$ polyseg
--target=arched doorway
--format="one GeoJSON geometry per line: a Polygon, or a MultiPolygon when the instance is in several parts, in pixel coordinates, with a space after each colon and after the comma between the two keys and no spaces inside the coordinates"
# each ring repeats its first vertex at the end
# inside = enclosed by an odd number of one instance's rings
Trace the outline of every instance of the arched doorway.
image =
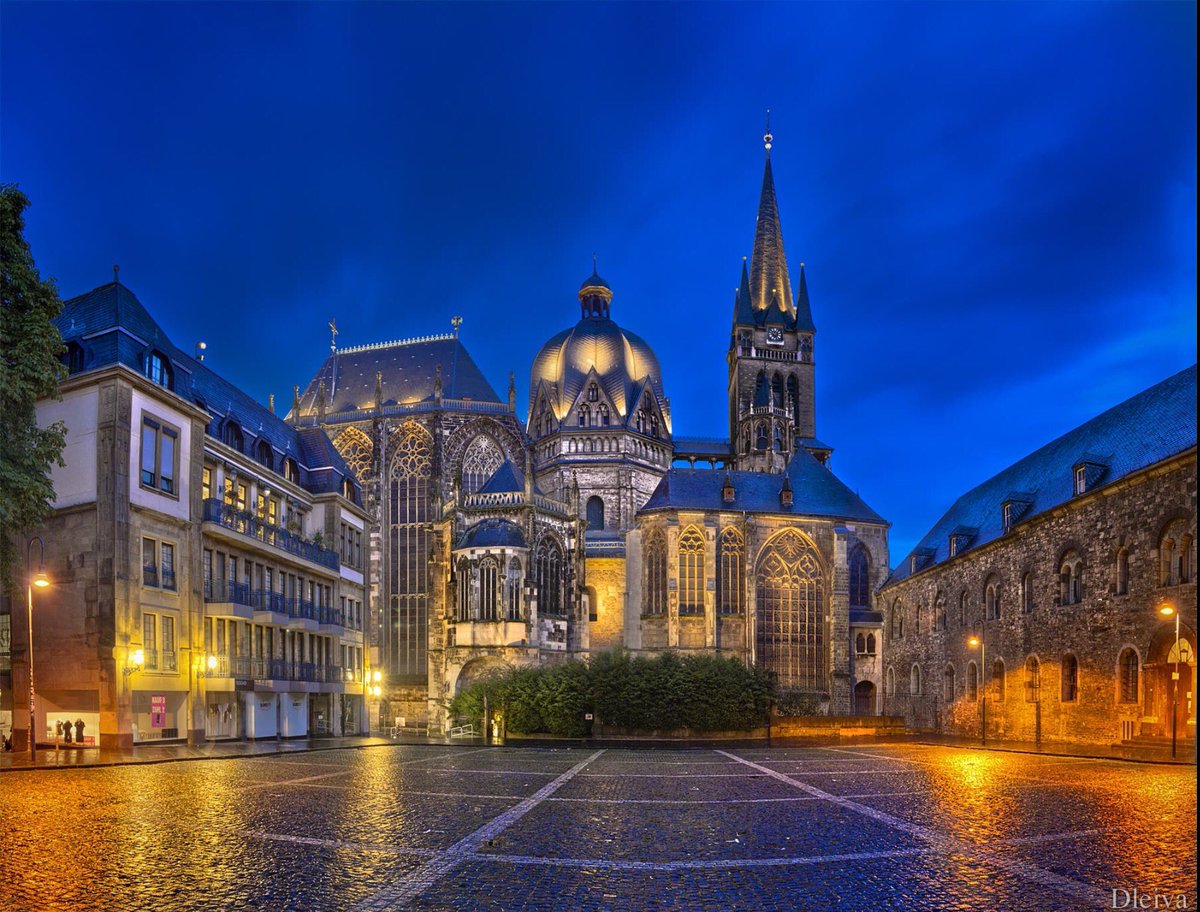
{"type": "Polygon", "coordinates": [[[876,715],[876,687],[872,681],[859,681],[854,687],[854,714],[858,716],[876,715]]]}
{"type": "Polygon", "coordinates": [[[476,682],[501,675],[509,669],[509,665],[501,659],[492,657],[483,657],[485,658],[474,659],[467,663],[459,674],[455,684],[454,693],[458,694],[476,682]]]}
{"type": "Polygon", "coordinates": [[[1195,634],[1181,625],[1177,646],[1174,624],[1164,624],[1154,634],[1147,654],[1148,658],[1143,670],[1145,674],[1143,734],[1169,737],[1172,729],[1172,712],[1174,711],[1177,735],[1180,739],[1194,735],[1196,666],[1195,634]],[[1173,673],[1178,673],[1178,680],[1173,679],[1173,673]]]}

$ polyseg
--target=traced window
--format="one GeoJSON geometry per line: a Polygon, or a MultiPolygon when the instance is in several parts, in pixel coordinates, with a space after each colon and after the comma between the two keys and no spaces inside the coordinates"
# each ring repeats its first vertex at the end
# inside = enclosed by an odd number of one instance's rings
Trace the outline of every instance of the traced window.
{"type": "Polygon", "coordinates": [[[498,562],[494,558],[488,557],[481,560],[479,565],[480,603],[479,619],[483,621],[495,621],[500,619],[499,610],[501,600],[500,583],[500,570],[498,562]]]}
{"type": "Polygon", "coordinates": [[[563,584],[564,578],[563,549],[554,538],[548,535],[540,540],[535,551],[535,575],[538,591],[538,608],[540,614],[560,616],[565,614],[563,584]]]}
{"type": "Polygon", "coordinates": [[[1036,657],[1031,656],[1027,660],[1025,666],[1025,696],[1026,702],[1036,703],[1040,701],[1040,664],[1036,657]]]}
{"type": "Polygon", "coordinates": [[[475,493],[500,467],[504,460],[503,452],[497,443],[489,435],[479,434],[467,447],[462,458],[462,494],[467,495],[475,493]]]}
{"type": "Polygon", "coordinates": [[[789,404],[791,412],[791,420],[794,427],[800,426],[800,408],[799,387],[798,380],[795,374],[788,376],[787,385],[787,392],[789,404]]]}
{"type": "Polygon", "coordinates": [[[1078,695],[1078,663],[1076,657],[1067,653],[1062,659],[1061,690],[1061,698],[1063,702],[1076,702],[1078,695]]]}
{"type": "Polygon", "coordinates": [[[779,374],[775,374],[771,380],[772,403],[776,409],[784,409],[784,386],[782,378],[779,374]]]}
{"type": "Polygon", "coordinates": [[[755,427],[756,443],[756,450],[763,451],[767,450],[769,439],[769,428],[767,422],[759,421],[755,427]]]}
{"type": "MultiPolygon", "coordinates": [[[[349,427],[344,430],[334,439],[333,444],[350,470],[360,480],[366,478],[370,472],[373,454],[373,445],[369,436],[357,427],[349,427]]],[[[297,473],[296,481],[300,480],[297,473]]]]}
{"type": "Polygon", "coordinates": [[[666,573],[666,548],[665,539],[661,529],[654,529],[647,535],[644,558],[645,574],[645,587],[643,595],[643,612],[647,615],[660,615],[666,612],[666,592],[667,588],[666,573]]]}
{"type": "Polygon", "coordinates": [[[813,340],[811,336],[807,335],[803,335],[800,339],[799,348],[800,356],[800,360],[807,363],[813,361],[813,340]]]}
{"type": "Polygon", "coordinates": [[[510,559],[507,572],[505,591],[505,610],[507,619],[511,621],[521,620],[521,569],[519,560],[515,557],[510,559]]]}
{"type": "Polygon", "coordinates": [[[852,548],[848,560],[850,607],[870,608],[870,570],[869,559],[866,547],[859,542],[852,548]]]}
{"type": "Polygon", "coordinates": [[[586,509],[587,531],[603,531],[605,524],[605,514],[604,501],[598,496],[594,495],[589,497],[586,503],[586,509]]]}
{"type": "Polygon", "coordinates": [[[744,548],[742,537],[735,528],[729,527],[722,532],[719,541],[718,583],[720,600],[719,609],[720,614],[740,614],[743,610],[745,587],[745,577],[743,553],[744,548]]]}
{"type": "Polygon", "coordinates": [[[610,413],[607,404],[602,403],[598,406],[599,424],[602,426],[609,426],[610,422],[610,413]]]}
{"type": "Polygon", "coordinates": [[[590,408],[586,405],[582,405],[578,413],[578,426],[582,427],[586,427],[590,425],[590,408]]]}
{"type": "Polygon", "coordinates": [[[142,427],[140,483],[142,487],[149,488],[171,495],[177,494],[176,481],[178,470],[178,430],[154,418],[144,415],[142,427]]]}
{"type": "Polygon", "coordinates": [[[597,384],[593,383],[589,385],[587,393],[587,401],[592,402],[597,402],[599,394],[597,384]]]}
{"type": "Polygon", "coordinates": [[[431,541],[429,525],[432,519],[430,500],[430,481],[432,470],[432,439],[424,429],[414,423],[408,423],[392,435],[387,448],[390,464],[390,495],[388,503],[388,543],[390,566],[387,578],[388,608],[385,630],[386,660],[390,673],[423,680],[427,676],[426,659],[428,620],[429,560],[431,541]]]}
{"type": "Polygon", "coordinates": [[[822,692],[828,689],[824,615],[824,575],[817,551],[809,539],[796,529],[785,529],[771,538],[760,554],[756,568],[757,638],[758,661],[777,675],[780,686],[822,692]]]}
{"type": "Polygon", "coordinates": [[[688,526],[680,536],[678,543],[679,569],[679,614],[684,615],[699,615],[704,613],[704,537],[696,527],[688,526]]]}

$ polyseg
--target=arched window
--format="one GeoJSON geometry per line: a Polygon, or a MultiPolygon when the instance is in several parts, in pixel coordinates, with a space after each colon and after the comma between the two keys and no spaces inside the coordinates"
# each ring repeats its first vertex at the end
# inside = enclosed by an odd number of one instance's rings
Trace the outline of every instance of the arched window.
{"type": "Polygon", "coordinates": [[[860,632],[856,636],[855,641],[856,653],[859,655],[866,655],[866,639],[864,634],[860,632]]]}
{"type": "Polygon", "coordinates": [[[1125,548],[1120,548],[1117,553],[1115,563],[1115,573],[1114,592],[1119,595],[1124,595],[1128,594],[1129,579],[1129,551],[1125,548]]]}
{"type": "Polygon", "coordinates": [[[1083,592],[1083,561],[1073,549],[1065,554],[1060,564],[1060,604],[1065,606],[1077,604],[1082,600],[1083,592]]]}
{"type": "Polygon", "coordinates": [[[294,459],[290,457],[285,457],[283,464],[283,474],[286,480],[295,484],[300,484],[300,475],[298,465],[294,459]]]}
{"type": "Polygon", "coordinates": [[[1040,664],[1036,657],[1030,656],[1025,663],[1025,696],[1026,702],[1035,703],[1040,701],[1040,664]]]}
{"type": "Polygon", "coordinates": [[[593,383],[589,385],[587,393],[587,402],[595,402],[599,399],[598,393],[599,393],[597,384],[593,383]]]}
{"type": "Polygon", "coordinates": [[[603,500],[598,496],[594,495],[589,497],[586,503],[586,518],[588,531],[602,531],[605,527],[605,508],[603,500]]]}
{"type": "Polygon", "coordinates": [[[800,339],[799,350],[801,361],[806,363],[813,361],[813,340],[811,336],[807,335],[802,335],[800,339]]]}
{"type": "Polygon", "coordinates": [[[563,550],[554,538],[548,535],[541,539],[535,552],[535,576],[538,592],[538,604],[539,614],[557,616],[565,615],[566,611],[563,588],[564,575],[563,550]]]}
{"type": "Polygon", "coordinates": [[[998,659],[993,662],[992,677],[991,683],[993,699],[998,702],[1004,702],[1006,695],[1006,685],[1005,666],[1002,660],[998,659]]]}
{"type": "Polygon", "coordinates": [[[1063,702],[1075,702],[1078,697],[1078,663],[1075,656],[1068,653],[1062,658],[1061,689],[1061,698],[1063,702]]]}
{"type": "Polygon", "coordinates": [[[999,580],[994,576],[988,579],[985,588],[985,615],[987,620],[998,620],[1001,616],[1001,608],[1000,585],[999,580]]]}
{"type": "Polygon", "coordinates": [[[954,701],[956,684],[955,677],[955,671],[953,665],[948,664],[945,668],[943,676],[943,698],[945,702],[949,703],[954,701]]]}
{"type": "Polygon", "coordinates": [[[579,410],[578,415],[578,426],[583,427],[590,426],[590,407],[586,405],[582,405],[579,410]]]}
{"type": "Polygon", "coordinates": [[[493,557],[485,557],[479,563],[480,599],[479,619],[483,621],[495,621],[500,619],[499,607],[500,597],[499,565],[493,557]]]}
{"type": "Polygon", "coordinates": [[[242,432],[239,425],[234,420],[228,420],[225,425],[222,432],[222,439],[225,444],[242,453],[244,446],[244,441],[242,432]]]}
{"type": "Polygon", "coordinates": [[[783,380],[777,372],[773,377],[771,383],[772,403],[776,409],[784,409],[784,387],[783,380]]]}
{"type": "Polygon", "coordinates": [[[901,640],[904,636],[904,612],[902,604],[899,600],[893,604],[891,612],[890,635],[892,640],[901,640]]]}
{"type": "Polygon", "coordinates": [[[679,575],[679,615],[702,615],[704,610],[704,539],[699,530],[694,526],[689,526],[681,534],[678,541],[679,575]]]}
{"type": "Polygon", "coordinates": [[[457,601],[457,619],[464,622],[472,619],[472,600],[471,596],[472,568],[467,558],[463,557],[458,560],[456,577],[457,601]]]}
{"type": "Polygon", "coordinates": [[[601,426],[609,426],[610,422],[610,413],[607,404],[602,403],[598,406],[599,422],[601,426]]]}
{"type": "Polygon", "coordinates": [[[756,441],[755,446],[757,450],[764,451],[767,449],[769,440],[769,431],[768,424],[764,421],[759,421],[755,428],[756,441]]]}
{"type": "Polygon", "coordinates": [[[1160,559],[1160,584],[1166,586],[1171,586],[1189,583],[1194,579],[1195,549],[1195,541],[1186,522],[1180,518],[1168,524],[1160,537],[1159,549],[1160,559]]]}
{"type": "Polygon", "coordinates": [[[157,351],[151,351],[146,355],[144,372],[146,377],[156,384],[168,389],[173,389],[173,375],[169,361],[164,355],[157,351]]]}
{"type": "Polygon", "coordinates": [[[886,672],[885,681],[885,694],[889,696],[895,695],[896,691],[895,673],[893,668],[889,667],[886,672]]]}
{"type": "Polygon", "coordinates": [[[369,436],[357,427],[345,428],[334,440],[333,444],[349,468],[359,480],[365,479],[370,473],[374,447],[369,436]]]}
{"type": "Polygon", "coordinates": [[[966,696],[968,701],[972,702],[976,702],[978,698],[978,670],[976,665],[973,661],[968,663],[966,685],[966,696]]]}
{"type": "Polygon", "coordinates": [[[1031,573],[1027,572],[1021,577],[1021,598],[1022,612],[1025,614],[1033,613],[1034,609],[1033,578],[1031,573]]]}
{"type": "Polygon", "coordinates": [[[787,391],[791,412],[791,419],[793,427],[798,427],[800,424],[800,412],[799,389],[798,379],[794,373],[788,376],[787,385],[787,391]]]}
{"type": "Polygon", "coordinates": [[[390,463],[390,494],[387,505],[387,546],[392,570],[387,576],[389,616],[384,627],[387,663],[391,673],[413,679],[424,679],[427,674],[428,601],[432,511],[430,493],[432,469],[432,438],[422,427],[410,422],[394,433],[386,449],[390,463]]]}
{"type": "Polygon", "coordinates": [[[866,640],[867,655],[876,655],[876,636],[872,633],[868,633],[866,640]]]}
{"type": "Polygon", "coordinates": [[[770,388],[768,379],[765,370],[761,370],[757,376],[754,401],[754,405],[768,405],[770,401],[770,388]]]}
{"type": "Polygon", "coordinates": [[[260,439],[256,446],[256,459],[263,465],[269,468],[273,467],[273,454],[271,444],[264,439],[260,439]]]}
{"type": "Polygon", "coordinates": [[[910,675],[910,695],[921,695],[921,674],[919,666],[915,664],[911,666],[910,675]]]}
{"type": "Polygon", "coordinates": [[[500,447],[492,437],[486,434],[478,434],[466,448],[463,454],[461,466],[462,493],[464,496],[476,493],[487,480],[491,478],[504,462],[504,454],[500,447]]]}
{"type": "Polygon", "coordinates": [[[647,536],[644,555],[645,577],[645,586],[643,596],[643,610],[646,615],[661,615],[666,613],[666,592],[667,588],[666,573],[666,543],[661,529],[654,529],[647,536]]]}
{"type": "Polygon", "coordinates": [[[636,414],[636,428],[639,433],[645,433],[647,426],[647,416],[644,409],[639,409],[636,414]]]}
{"type": "Polygon", "coordinates": [[[720,597],[719,612],[726,615],[741,614],[743,610],[745,586],[743,551],[744,549],[741,535],[735,528],[729,527],[722,532],[719,542],[718,585],[720,597]]]}
{"type": "Polygon", "coordinates": [[[1140,666],[1138,654],[1134,649],[1126,647],[1121,653],[1118,662],[1119,702],[1136,704],[1139,699],[1139,688],[1140,666]]]}
{"type": "Polygon", "coordinates": [[[947,626],[947,613],[945,603],[945,599],[939,592],[935,598],[934,609],[934,630],[939,631],[945,630],[947,626]]]}
{"type": "Polygon", "coordinates": [[[518,621],[522,619],[521,582],[521,569],[519,560],[514,557],[509,560],[505,590],[505,615],[509,621],[518,621]]]}
{"type": "Polygon", "coordinates": [[[851,550],[848,561],[850,607],[870,608],[870,573],[868,553],[866,547],[859,542],[851,550]]]}
{"type": "Polygon", "coordinates": [[[782,452],[784,448],[783,428],[776,423],[773,427],[773,448],[775,452],[782,452]]]}
{"type": "Polygon", "coordinates": [[[772,537],[760,553],[756,571],[756,597],[758,615],[756,636],[758,660],[767,668],[777,674],[780,686],[801,688],[808,691],[823,692],[828,689],[826,648],[824,633],[824,577],[817,551],[809,539],[795,529],[785,529],[772,537]]]}

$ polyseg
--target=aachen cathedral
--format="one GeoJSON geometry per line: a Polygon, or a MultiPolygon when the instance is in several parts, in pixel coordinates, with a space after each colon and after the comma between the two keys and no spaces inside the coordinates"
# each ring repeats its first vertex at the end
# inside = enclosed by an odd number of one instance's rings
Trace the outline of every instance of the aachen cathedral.
{"type": "Polygon", "coordinates": [[[814,694],[831,713],[873,712],[882,681],[875,661],[851,662],[855,642],[882,638],[883,614],[874,608],[875,591],[888,578],[888,524],[836,477],[830,466],[832,447],[818,439],[815,408],[816,332],[802,263],[794,275],[786,259],[770,158],[770,133],[751,255],[743,265],[732,311],[728,355],[728,441],[688,439],[673,428],[667,380],[649,343],[620,324],[620,296],[595,270],[578,288],[578,320],[547,339],[532,362],[527,421],[519,420],[513,376],[504,399],[484,377],[454,330],[452,334],[346,348],[335,347],[304,391],[296,390],[290,422],[323,428],[362,484],[364,506],[375,519],[370,534],[370,603],[384,683],[380,722],[445,723],[446,704],[459,688],[498,668],[549,662],[606,649],[705,651],[761,663],[777,674],[780,685],[814,694]]]}

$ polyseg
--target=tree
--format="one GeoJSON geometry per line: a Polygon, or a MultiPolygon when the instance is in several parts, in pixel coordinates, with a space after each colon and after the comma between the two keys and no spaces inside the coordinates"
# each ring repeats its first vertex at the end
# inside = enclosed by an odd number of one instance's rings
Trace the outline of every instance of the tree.
{"type": "Polygon", "coordinates": [[[53,463],[61,467],[66,428],[60,421],[42,429],[37,426],[35,403],[40,399],[58,396],[58,384],[65,371],[58,358],[64,349],[60,333],[53,320],[61,311],[61,302],[53,281],[41,279],[24,236],[24,211],[30,203],[14,184],[0,185],[0,394],[0,584],[6,591],[13,588],[16,570],[22,557],[18,548],[22,535],[50,515],[54,491],[49,473],[53,463]]]}

